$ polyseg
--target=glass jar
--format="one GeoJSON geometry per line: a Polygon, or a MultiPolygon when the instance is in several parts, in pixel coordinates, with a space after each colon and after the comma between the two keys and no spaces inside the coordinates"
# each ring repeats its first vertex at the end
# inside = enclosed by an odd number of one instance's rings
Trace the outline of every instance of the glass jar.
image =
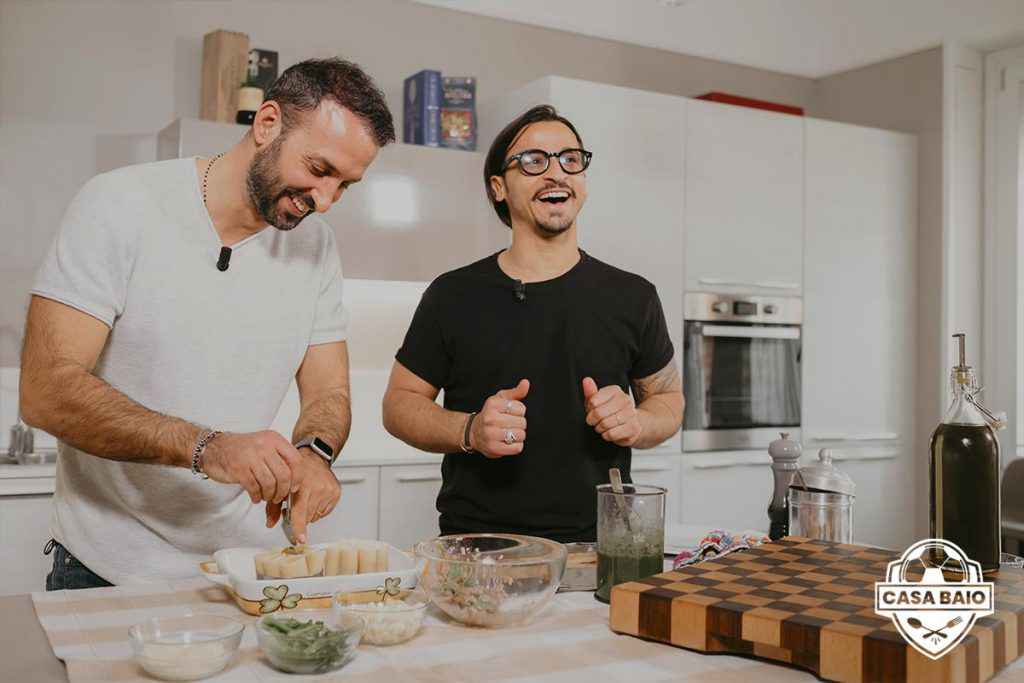
{"type": "Polygon", "coordinates": [[[818,461],[798,470],[789,489],[789,535],[847,544],[853,543],[853,511],[855,484],[851,478],[832,464],[832,452],[828,449],[821,449],[818,461]]]}
{"type": "Polygon", "coordinates": [[[664,567],[665,488],[645,485],[622,484],[623,493],[616,493],[611,484],[597,486],[597,548],[598,558],[596,599],[609,603],[611,588],[616,584],[633,581],[662,572],[664,567]]]}

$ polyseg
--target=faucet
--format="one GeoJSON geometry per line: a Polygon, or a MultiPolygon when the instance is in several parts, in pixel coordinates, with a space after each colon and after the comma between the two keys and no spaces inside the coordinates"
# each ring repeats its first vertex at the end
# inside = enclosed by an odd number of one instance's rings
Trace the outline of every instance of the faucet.
{"type": "Polygon", "coordinates": [[[19,412],[18,421],[11,427],[10,434],[10,439],[8,449],[8,457],[13,460],[19,460],[19,456],[23,456],[29,454],[34,453],[34,432],[32,428],[24,422],[19,412]]]}
{"type": "MultiPolygon", "coordinates": [[[[34,440],[34,429],[24,422],[22,415],[19,409],[17,421],[10,429],[10,437],[7,454],[9,459],[20,462],[20,456],[35,453],[34,440]]],[[[23,331],[20,335],[16,330],[15,335],[18,341],[17,348],[23,349],[24,337],[23,331]]]]}

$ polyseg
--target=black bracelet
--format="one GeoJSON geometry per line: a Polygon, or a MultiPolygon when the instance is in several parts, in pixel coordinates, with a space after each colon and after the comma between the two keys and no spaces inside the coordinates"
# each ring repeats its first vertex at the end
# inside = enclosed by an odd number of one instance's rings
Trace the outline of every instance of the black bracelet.
{"type": "Polygon", "coordinates": [[[462,441],[460,447],[464,453],[469,453],[476,452],[469,446],[469,437],[472,424],[478,413],[474,411],[470,413],[465,426],[462,441]]]}

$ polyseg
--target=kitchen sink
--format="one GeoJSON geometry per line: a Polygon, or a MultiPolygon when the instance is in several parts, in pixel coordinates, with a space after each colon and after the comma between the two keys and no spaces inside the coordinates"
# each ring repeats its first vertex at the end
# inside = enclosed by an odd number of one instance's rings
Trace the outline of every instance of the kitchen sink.
{"type": "Polygon", "coordinates": [[[57,450],[38,450],[31,453],[19,453],[14,456],[6,455],[0,458],[0,464],[19,465],[37,465],[52,464],[56,462],[57,454],[57,450]]]}

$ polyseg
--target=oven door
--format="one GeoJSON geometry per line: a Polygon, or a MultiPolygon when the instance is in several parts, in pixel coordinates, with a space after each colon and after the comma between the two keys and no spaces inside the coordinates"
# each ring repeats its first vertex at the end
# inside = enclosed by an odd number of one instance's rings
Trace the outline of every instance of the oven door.
{"type": "Polygon", "coordinates": [[[798,440],[801,411],[801,333],[798,325],[755,325],[747,323],[715,323],[688,321],[685,326],[684,357],[684,387],[686,398],[683,432],[683,450],[695,451],[766,448],[781,430],[788,431],[798,440]]]}

